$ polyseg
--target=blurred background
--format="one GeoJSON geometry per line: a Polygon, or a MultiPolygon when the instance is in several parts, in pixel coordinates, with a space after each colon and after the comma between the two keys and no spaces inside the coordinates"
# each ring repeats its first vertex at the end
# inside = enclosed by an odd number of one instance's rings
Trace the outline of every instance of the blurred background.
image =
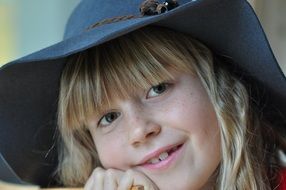
{"type": "MultiPolygon", "coordinates": [[[[65,24],[69,15],[74,7],[78,4],[80,0],[4,0],[0,0],[0,66],[8,62],[58,42],[62,40],[65,24]]],[[[248,0],[254,8],[264,28],[274,53],[285,74],[286,72],[286,0],[248,0]]]]}
{"type": "Polygon", "coordinates": [[[0,66],[10,61],[31,53],[60,41],[63,37],[65,24],[72,10],[81,0],[0,0],[0,66]]]}

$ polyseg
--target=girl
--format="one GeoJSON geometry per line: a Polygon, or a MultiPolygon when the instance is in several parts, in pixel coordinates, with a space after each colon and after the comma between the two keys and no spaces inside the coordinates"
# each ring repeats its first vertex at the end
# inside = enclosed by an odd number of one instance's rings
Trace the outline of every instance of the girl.
{"type": "MultiPolygon", "coordinates": [[[[285,142],[261,115],[256,105],[257,97],[253,97],[248,91],[250,87],[228,69],[233,66],[216,58],[208,48],[188,35],[159,27],[146,27],[138,30],[72,56],[65,67],[61,79],[59,106],[59,124],[62,140],[60,152],[59,177],[65,185],[74,186],[85,184],[85,189],[105,189],[109,190],[116,189],[124,190],[129,189],[133,185],[142,185],[147,189],[160,189],[165,190],[182,189],[273,189],[280,186],[281,180],[278,174],[283,170],[277,153],[285,148],[285,142]]],[[[281,123],[281,127],[286,125],[281,123]]]]}
{"type": "Polygon", "coordinates": [[[285,78],[274,57],[254,12],[245,0],[169,0],[165,1],[147,0],[118,1],[114,0],[82,0],[69,19],[63,41],[7,65],[0,70],[0,110],[1,136],[0,151],[18,175],[27,181],[47,186],[51,184],[48,178],[57,165],[56,172],[60,183],[65,186],[84,186],[86,190],[126,190],[136,186],[146,189],[177,190],[221,189],[257,190],[282,189],[285,182],[282,156],[285,150],[286,84],[285,78]],[[53,137],[56,131],[60,131],[59,146],[55,146],[53,137]],[[51,158],[58,156],[58,162],[51,158]]]}

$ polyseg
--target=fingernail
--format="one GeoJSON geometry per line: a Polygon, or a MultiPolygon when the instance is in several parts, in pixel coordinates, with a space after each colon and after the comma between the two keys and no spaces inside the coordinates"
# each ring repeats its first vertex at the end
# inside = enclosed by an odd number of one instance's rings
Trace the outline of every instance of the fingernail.
{"type": "Polygon", "coordinates": [[[144,186],[140,185],[134,185],[136,186],[132,186],[131,189],[132,190],[144,190],[144,186]]]}

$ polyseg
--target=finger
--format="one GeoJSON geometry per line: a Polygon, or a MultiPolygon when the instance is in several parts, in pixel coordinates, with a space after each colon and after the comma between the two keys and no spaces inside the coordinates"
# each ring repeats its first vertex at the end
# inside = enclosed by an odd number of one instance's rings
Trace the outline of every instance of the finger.
{"type": "Polygon", "coordinates": [[[118,190],[127,190],[125,189],[132,190],[144,190],[144,185],[143,181],[145,180],[136,179],[139,177],[140,178],[142,177],[138,175],[137,172],[132,171],[134,170],[128,170],[124,173],[126,174],[120,179],[120,181],[119,185],[118,190]],[[135,182],[136,181],[138,182],[135,182]]]}
{"type": "Polygon", "coordinates": [[[128,190],[132,189],[133,186],[137,186],[137,189],[152,190],[158,190],[158,188],[156,184],[149,178],[144,174],[138,171],[129,169],[131,170],[127,170],[121,180],[119,186],[122,185],[123,187],[119,190],[124,190],[128,189],[128,190]]]}
{"type": "Polygon", "coordinates": [[[105,170],[99,167],[97,167],[93,172],[91,176],[93,179],[93,185],[92,189],[100,190],[104,190],[104,176],[105,170]]]}
{"type": "Polygon", "coordinates": [[[84,190],[92,190],[94,185],[94,179],[91,177],[89,177],[89,178],[85,184],[84,186],[84,190]]]}
{"type": "Polygon", "coordinates": [[[132,188],[133,182],[133,171],[131,170],[127,170],[120,180],[118,186],[118,190],[130,190],[132,188]]]}
{"type": "Polygon", "coordinates": [[[113,169],[109,169],[105,172],[104,181],[104,189],[107,190],[116,190],[118,186],[118,182],[120,178],[120,176],[119,176],[121,172],[119,174],[119,171],[113,169]]]}

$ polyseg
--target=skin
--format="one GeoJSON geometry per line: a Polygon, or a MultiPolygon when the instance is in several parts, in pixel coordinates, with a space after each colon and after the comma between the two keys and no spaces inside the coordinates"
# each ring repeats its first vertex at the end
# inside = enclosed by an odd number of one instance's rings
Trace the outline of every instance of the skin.
{"type": "Polygon", "coordinates": [[[214,185],[216,177],[214,173],[218,167],[221,157],[219,127],[215,112],[207,94],[200,81],[197,77],[184,73],[173,73],[174,79],[169,81],[162,81],[161,85],[156,85],[145,91],[140,89],[134,97],[127,99],[118,99],[101,115],[96,116],[90,121],[89,126],[103,168],[96,168],[86,184],[86,189],[120,189],[124,190],[129,189],[132,185],[140,184],[145,186],[145,189],[160,189],[164,190],[183,189],[190,189],[194,190],[205,189],[210,189],[214,185]],[[167,168],[151,169],[143,167],[139,164],[145,156],[159,149],[168,145],[173,145],[179,143],[183,143],[182,150],[178,156],[167,168]]]}

